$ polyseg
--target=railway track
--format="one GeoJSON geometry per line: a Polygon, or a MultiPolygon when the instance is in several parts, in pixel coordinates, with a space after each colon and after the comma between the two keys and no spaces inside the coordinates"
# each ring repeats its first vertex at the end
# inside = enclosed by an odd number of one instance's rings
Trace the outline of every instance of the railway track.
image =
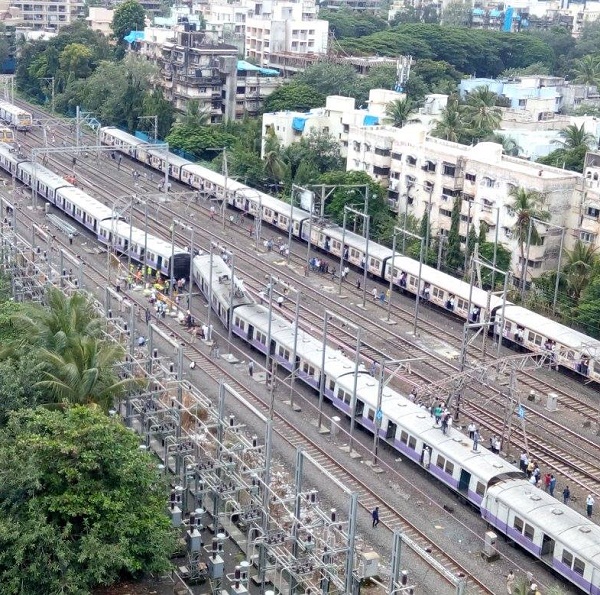
{"type": "MultiPolygon", "coordinates": [[[[359,505],[369,514],[376,504],[380,507],[381,524],[391,531],[399,530],[423,551],[425,551],[436,560],[438,566],[432,567],[443,580],[451,584],[450,577],[462,578],[466,579],[466,587],[469,594],[489,594],[494,593],[453,556],[447,553],[422,531],[404,517],[398,509],[382,501],[373,488],[347,469],[334,456],[323,449],[304,432],[278,412],[276,407],[273,412],[274,432],[293,449],[302,448],[346,486],[357,493],[359,505]]],[[[188,361],[194,361],[201,370],[218,385],[223,379],[257,409],[268,417],[270,404],[259,392],[249,389],[247,385],[242,383],[223,365],[219,365],[199,348],[189,343],[189,336],[183,335],[180,329],[174,324],[158,322],[176,340],[185,345],[183,352],[188,361]]],[[[87,260],[85,269],[86,287],[102,288],[105,284],[105,274],[94,264],[87,260]]],[[[126,295],[131,302],[142,307],[147,305],[133,291],[126,295]]],[[[25,211],[19,211],[20,215],[28,220],[29,224],[40,222],[25,211]]],[[[58,245],[65,249],[69,249],[67,243],[57,239],[58,245]]]]}

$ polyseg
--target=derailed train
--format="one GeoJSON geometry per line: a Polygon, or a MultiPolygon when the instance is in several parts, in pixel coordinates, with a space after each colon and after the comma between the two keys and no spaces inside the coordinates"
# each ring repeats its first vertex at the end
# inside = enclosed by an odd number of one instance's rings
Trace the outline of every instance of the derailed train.
{"type": "Polygon", "coordinates": [[[380,383],[361,365],[358,371],[355,405],[354,399],[355,363],[341,351],[328,346],[325,353],[325,369],[321,371],[323,359],[322,342],[300,329],[296,330],[286,319],[253,300],[240,281],[232,277],[231,269],[217,256],[197,255],[192,264],[194,280],[226,328],[231,324],[233,333],[262,354],[268,352],[278,366],[293,374],[316,392],[323,386],[325,398],[348,417],[354,415],[356,423],[371,433],[378,431],[381,440],[421,467],[479,510],[482,517],[493,527],[586,593],[600,595],[600,527],[568,506],[531,484],[521,470],[497,455],[479,445],[475,452],[472,440],[454,428],[450,428],[445,435],[435,423],[429,411],[385,385],[382,393],[380,422],[376,421],[380,383]]]}
{"type": "MultiPolygon", "coordinates": [[[[393,284],[404,292],[421,296],[427,286],[428,301],[466,320],[473,316],[473,307],[477,313],[477,320],[494,320],[496,333],[502,332],[504,342],[521,350],[537,351],[551,348],[556,364],[600,383],[600,341],[520,306],[507,302],[502,320],[504,300],[475,286],[471,294],[470,284],[428,266],[423,265],[420,288],[418,281],[419,262],[412,259],[374,242],[369,242],[367,267],[369,275],[388,283],[393,273],[393,284]]],[[[289,204],[229,178],[226,182],[223,175],[173,154],[154,148],[140,139],[113,127],[100,128],[100,141],[161,172],[168,170],[169,176],[219,200],[225,200],[228,205],[261,219],[287,235],[291,223],[293,235],[306,242],[310,241],[319,251],[339,259],[343,250],[347,262],[360,269],[364,267],[366,252],[366,239],[346,230],[342,247],[342,229],[334,225],[321,226],[310,223],[310,213],[289,204]]]]}

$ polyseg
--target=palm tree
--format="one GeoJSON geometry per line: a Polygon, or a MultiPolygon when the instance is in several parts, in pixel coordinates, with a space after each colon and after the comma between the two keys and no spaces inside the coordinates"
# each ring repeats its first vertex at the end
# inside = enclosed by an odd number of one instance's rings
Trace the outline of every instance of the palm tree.
{"type": "Polygon", "coordinates": [[[585,94],[585,99],[588,99],[588,90],[589,86],[598,86],[600,83],[600,56],[596,55],[587,55],[582,58],[575,61],[573,70],[575,77],[574,82],[586,85],[585,94]]]}
{"type": "Polygon", "coordinates": [[[185,113],[180,115],[177,123],[182,126],[189,127],[203,127],[210,124],[211,118],[210,114],[208,111],[201,108],[199,100],[192,99],[187,101],[185,113]]]}
{"type": "Polygon", "coordinates": [[[468,123],[474,137],[482,138],[498,128],[502,117],[502,111],[495,105],[498,99],[498,95],[491,91],[487,87],[478,87],[467,95],[466,102],[463,108],[463,114],[465,119],[468,123]]]}
{"type": "Polygon", "coordinates": [[[432,131],[432,135],[452,142],[459,142],[463,134],[465,129],[461,111],[457,98],[451,96],[446,106],[441,115],[441,119],[437,123],[432,131]]]}
{"type": "Polygon", "coordinates": [[[138,381],[130,378],[119,380],[114,371],[115,364],[123,359],[123,348],[119,345],[106,343],[91,337],[79,337],[63,355],[44,348],[38,353],[43,379],[34,386],[47,390],[47,403],[62,406],[85,405],[95,404],[107,412],[113,405],[114,401],[128,389],[138,385],[138,381]]]}
{"type": "Polygon", "coordinates": [[[597,248],[590,244],[586,244],[578,240],[572,250],[567,252],[567,260],[564,269],[566,276],[568,291],[573,300],[578,303],[582,293],[588,285],[594,273],[598,260],[597,248]]]}
{"type": "Polygon", "coordinates": [[[583,124],[578,128],[574,123],[566,127],[559,132],[559,137],[562,139],[554,141],[556,143],[562,145],[563,148],[567,150],[576,149],[582,146],[586,146],[588,148],[595,148],[597,143],[595,137],[591,134],[586,132],[583,124]]]}
{"type": "MultiPolygon", "coordinates": [[[[14,317],[13,324],[21,332],[22,338],[21,345],[25,343],[34,345],[60,354],[68,351],[73,343],[83,336],[94,337],[99,337],[103,326],[103,322],[96,312],[93,302],[84,292],[78,292],[69,297],[56,288],[51,288],[46,294],[46,307],[31,305],[25,312],[14,317]]],[[[17,347],[9,345],[0,353],[0,357],[6,356],[11,347],[17,347]]]]}
{"type": "Polygon", "coordinates": [[[263,162],[265,172],[270,179],[278,183],[285,178],[287,171],[287,165],[285,161],[282,157],[281,147],[277,137],[271,130],[265,140],[265,146],[263,162]]]}
{"type": "Polygon", "coordinates": [[[514,138],[510,136],[498,133],[494,133],[489,136],[484,140],[502,145],[503,153],[507,155],[517,157],[522,152],[522,148],[514,138]]]}
{"type": "Polygon", "coordinates": [[[514,212],[517,218],[513,230],[516,239],[519,244],[522,267],[521,268],[521,279],[522,289],[525,285],[526,268],[525,247],[528,245],[540,245],[542,240],[534,220],[541,221],[547,221],[550,217],[550,213],[542,209],[545,198],[543,194],[534,190],[530,190],[520,187],[514,187],[509,191],[509,195],[513,200],[510,207],[514,212]]]}
{"type": "Polygon", "coordinates": [[[402,99],[398,99],[389,103],[386,107],[386,116],[391,119],[392,126],[400,128],[404,126],[407,123],[413,121],[419,121],[412,118],[415,105],[409,97],[402,99]]]}

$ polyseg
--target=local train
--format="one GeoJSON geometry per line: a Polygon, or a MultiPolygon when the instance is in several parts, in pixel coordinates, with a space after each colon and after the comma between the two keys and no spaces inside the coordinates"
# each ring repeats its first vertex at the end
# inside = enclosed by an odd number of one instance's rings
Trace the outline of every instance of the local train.
{"type": "Polygon", "coordinates": [[[165,277],[170,278],[172,274],[177,279],[189,276],[191,256],[187,248],[174,246],[169,242],[130,225],[117,211],[105,205],[71,183],[63,177],[32,161],[21,158],[6,144],[0,144],[0,167],[11,175],[31,188],[35,188],[38,194],[93,233],[102,244],[130,257],[134,261],[161,273],[165,277]]]}
{"type": "MultiPolygon", "coordinates": [[[[504,343],[516,349],[534,351],[546,349],[553,351],[552,359],[555,363],[596,382],[600,382],[600,341],[510,302],[503,303],[501,298],[475,286],[471,289],[470,284],[423,264],[419,287],[419,262],[371,241],[368,247],[368,274],[389,284],[391,274],[396,288],[433,304],[471,322],[487,320],[494,322],[494,331],[502,334],[504,343]]],[[[291,223],[294,236],[312,244],[322,252],[339,259],[343,251],[345,261],[364,271],[366,252],[366,238],[333,225],[318,225],[311,221],[309,213],[234,180],[218,173],[170,153],[158,149],[136,137],[113,127],[100,128],[100,141],[163,173],[168,170],[169,176],[194,188],[264,221],[287,235],[291,223]]]]}
{"type": "Polygon", "coordinates": [[[421,467],[479,510],[481,515],[489,524],[586,593],[600,595],[600,527],[547,493],[532,485],[521,470],[479,444],[475,449],[472,440],[453,427],[443,434],[428,409],[412,401],[385,385],[379,402],[380,380],[372,376],[361,363],[357,369],[355,363],[340,350],[326,345],[324,354],[322,343],[275,312],[255,301],[219,256],[203,254],[193,257],[192,266],[194,280],[226,328],[256,350],[264,354],[268,351],[273,361],[317,392],[322,385],[324,397],[347,416],[354,416],[356,423],[372,433],[378,431],[381,440],[421,467]]]}
{"type": "Polygon", "coordinates": [[[0,100],[0,119],[10,126],[15,128],[20,131],[28,130],[32,125],[33,121],[32,114],[21,108],[14,105],[9,102],[0,100]]]}

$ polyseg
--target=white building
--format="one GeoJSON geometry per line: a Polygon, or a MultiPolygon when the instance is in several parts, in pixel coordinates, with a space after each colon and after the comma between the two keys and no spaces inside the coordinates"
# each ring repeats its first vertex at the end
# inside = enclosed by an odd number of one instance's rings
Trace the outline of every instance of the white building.
{"type": "Polygon", "coordinates": [[[12,1],[11,6],[19,10],[23,23],[32,29],[37,30],[44,30],[55,31],[78,20],[83,19],[85,15],[85,2],[82,0],[41,0],[34,2],[12,1]]]}
{"type": "Polygon", "coordinates": [[[579,240],[587,244],[591,244],[597,248],[600,248],[600,152],[589,152],[586,156],[583,179],[583,190],[580,201],[574,201],[572,204],[572,213],[571,226],[573,230],[573,236],[575,240],[579,240]]]}
{"type": "Polygon", "coordinates": [[[89,8],[88,17],[85,19],[92,30],[97,31],[108,37],[112,35],[112,30],[111,26],[114,13],[114,10],[101,7],[90,6],[89,8]]]}
{"type": "Polygon", "coordinates": [[[373,126],[384,122],[386,109],[389,102],[405,97],[405,95],[394,91],[379,89],[373,89],[369,91],[368,109],[356,109],[356,99],[351,97],[337,96],[327,96],[325,107],[312,109],[308,112],[293,112],[289,111],[263,114],[262,123],[262,151],[263,157],[265,141],[268,135],[275,134],[281,146],[286,147],[312,132],[327,132],[339,141],[342,156],[346,158],[348,143],[348,134],[350,126],[373,126]]]}
{"type": "MultiPolygon", "coordinates": [[[[512,188],[520,187],[541,192],[545,197],[545,209],[551,213],[550,223],[563,226],[568,225],[571,204],[578,201],[582,176],[576,173],[532,163],[522,159],[504,156],[500,145],[486,142],[470,147],[428,136],[426,127],[420,124],[410,124],[401,129],[384,126],[350,126],[348,138],[347,169],[367,172],[375,179],[388,186],[389,206],[400,213],[410,213],[420,219],[429,209],[433,235],[447,236],[450,228],[452,206],[457,196],[463,198],[460,233],[464,243],[471,223],[478,232],[481,220],[487,225],[489,242],[497,238],[513,252],[513,274],[517,279],[520,275],[519,247],[511,235],[517,217],[509,206],[512,200],[508,195],[512,188]]],[[[556,267],[560,235],[539,226],[544,244],[529,247],[529,275],[534,276],[556,267]]]]}
{"type": "Polygon", "coordinates": [[[264,0],[256,3],[253,13],[246,18],[245,37],[245,57],[258,65],[276,68],[281,68],[286,66],[288,56],[292,58],[307,55],[326,55],[328,45],[328,22],[317,18],[314,0],[305,0],[301,2],[264,0]]]}

